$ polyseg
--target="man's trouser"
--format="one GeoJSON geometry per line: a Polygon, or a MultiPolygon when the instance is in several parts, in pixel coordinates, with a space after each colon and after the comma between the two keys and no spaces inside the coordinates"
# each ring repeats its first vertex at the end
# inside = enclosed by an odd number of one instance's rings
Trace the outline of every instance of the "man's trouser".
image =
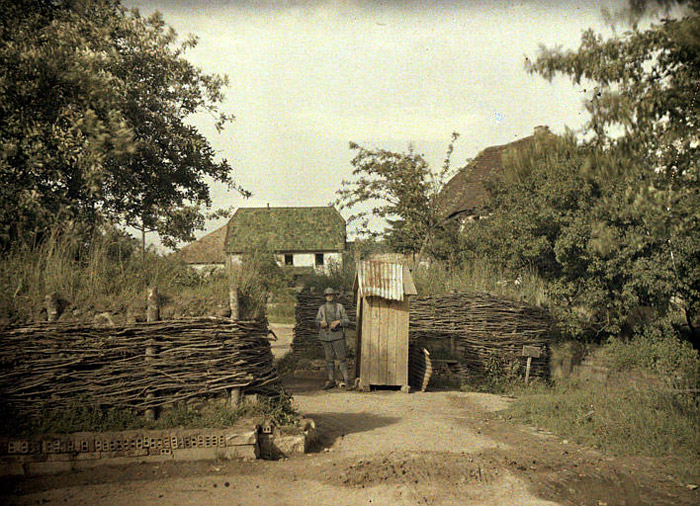
{"type": "Polygon", "coordinates": [[[335,366],[334,365],[334,354],[339,362],[342,375],[345,383],[349,383],[349,377],[346,356],[346,343],[344,338],[331,341],[321,341],[324,351],[328,375],[328,380],[332,382],[335,380],[334,375],[335,366]]]}

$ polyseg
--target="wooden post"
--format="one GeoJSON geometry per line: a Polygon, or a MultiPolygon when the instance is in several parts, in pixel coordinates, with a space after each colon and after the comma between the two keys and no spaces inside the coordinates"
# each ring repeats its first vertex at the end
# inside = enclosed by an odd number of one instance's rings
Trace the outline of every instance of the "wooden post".
{"type": "Polygon", "coordinates": [[[231,312],[231,320],[237,320],[240,318],[240,314],[239,293],[237,285],[233,284],[230,288],[229,296],[229,300],[231,312]]]}
{"type": "Polygon", "coordinates": [[[47,322],[53,322],[57,321],[59,315],[58,300],[57,294],[55,292],[51,292],[45,296],[45,305],[47,312],[47,322]]]}
{"type": "Polygon", "coordinates": [[[524,347],[523,345],[522,356],[527,357],[526,368],[525,381],[525,385],[527,385],[529,378],[532,358],[540,358],[542,352],[541,348],[535,346],[531,346],[525,345],[524,347]]]}
{"type": "Polygon", "coordinates": [[[158,291],[157,287],[148,287],[147,306],[147,322],[154,322],[160,320],[160,312],[158,291]]]}
{"type": "MultiPolygon", "coordinates": [[[[156,355],[156,349],[154,340],[150,340],[147,344],[145,355],[146,369],[149,370],[152,365],[151,363],[156,355]]],[[[156,420],[156,413],[154,408],[147,408],[145,412],[145,418],[150,421],[156,420]]],[[[146,394],[146,400],[151,402],[154,398],[154,394],[150,392],[146,394]]]]}
{"type": "Polygon", "coordinates": [[[234,388],[230,390],[230,407],[234,410],[238,409],[238,408],[240,404],[241,396],[241,389],[239,388],[234,388]]]}
{"type": "MultiPolygon", "coordinates": [[[[240,306],[238,286],[234,283],[232,283],[229,292],[229,302],[231,313],[231,319],[235,321],[240,318],[240,306]]],[[[234,388],[229,391],[230,408],[234,410],[238,409],[240,405],[242,393],[240,388],[234,388]]]]}
{"type": "MultiPolygon", "coordinates": [[[[154,322],[160,320],[160,313],[158,292],[157,287],[149,287],[147,299],[147,322],[154,322]]],[[[150,340],[147,344],[145,355],[146,368],[149,369],[156,354],[155,340],[150,340]]],[[[147,408],[145,412],[145,416],[147,420],[152,421],[156,419],[156,413],[154,408],[147,408]]],[[[149,392],[146,396],[146,400],[151,400],[154,398],[154,394],[149,392]]]]}
{"type": "Polygon", "coordinates": [[[525,384],[526,385],[528,384],[531,366],[532,357],[528,355],[526,365],[525,384]]]}

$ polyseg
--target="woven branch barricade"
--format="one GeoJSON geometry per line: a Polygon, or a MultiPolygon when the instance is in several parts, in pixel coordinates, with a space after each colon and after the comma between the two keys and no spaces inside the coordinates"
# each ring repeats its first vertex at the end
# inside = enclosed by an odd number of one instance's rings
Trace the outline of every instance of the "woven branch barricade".
{"type": "Polygon", "coordinates": [[[553,333],[553,320],[544,309],[515,301],[503,299],[486,294],[452,294],[413,298],[410,303],[409,341],[432,351],[447,351],[454,355],[469,373],[484,373],[488,361],[495,359],[503,365],[519,361],[523,371],[526,358],[522,356],[523,345],[536,346],[542,349],[542,357],[532,359],[531,376],[547,377],[549,373],[548,361],[550,340],[553,333]]]}
{"type": "Polygon", "coordinates": [[[196,318],[129,325],[109,328],[72,323],[48,323],[0,330],[0,406],[7,407],[20,414],[39,414],[49,408],[72,408],[79,402],[96,406],[146,409],[225,392],[229,389],[274,393],[280,390],[279,378],[274,365],[265,321],[237,321],[213,318],[196,318]]]}
{"type": "MultiPolygon", "coordinates": [[[[297,296],[297,301],[295,311],[295,323],[293,339],[291,345],[293,356],[297,358],[305,358],[310,359],[323,357],[323,351],[320,343],[318,339],[318,329],[316,326],[315,319],[319,308],[325,301],[324,296],[319,293],[312,293],[308,291],[302,291],[297,296]]],[[[337,301],[344,306],[350,323],[350,328],[355,328],[356,320],[356,308],[353,302],[351,295],[345,294],[338,295],[337,301]]]]}

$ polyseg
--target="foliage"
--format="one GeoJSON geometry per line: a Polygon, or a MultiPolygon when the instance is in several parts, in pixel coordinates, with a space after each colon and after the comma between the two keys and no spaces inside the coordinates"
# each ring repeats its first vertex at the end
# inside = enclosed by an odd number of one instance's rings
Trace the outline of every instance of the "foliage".
{"type": "Polygon", "coordinates": [[[549,306],[551,302],[548,295],[546,282],[533,270],[529,269],[518,273],[514,273],[488,260],[481,258],[470,258],[455,265],[450,266],[444,263],[434,262],[429,265],[416,265],[412,270],[413,279],[419,295],[423,296],[450,293],[467,293],[474,292],[485,293],[525,301],[531,304],[542,306],[549,306]]]}
{"type": "Polygon", "coordinates": [[[248,315],[264,315],[266,305],[272,294],[287,291],[292,281],[292,273],[286,270],[278,264],[274,253],[262,243],[256,247],[252,247],[242,255],[242,262],[238,265],[232,265],[230,271],[231,282],[237,287],[242,297],[241,303],[248,315]]]}
{"type": "Polygon", "coordinates": [[[0,190],[0,246],[6,247],[17,240],[41,239],[51,228],[73,221],[94,225],[102,218],[159,232],[164,243],[192,239],[192,231],[202,224],[201,206],[210,206],[208,179],[233,185],[227,161],[215,161],[215,151],[199,131],[186,121],[189,115],[203,112],[213,116],[218,129],[230,118],[218,110],[226,78],[204,73],[185,60],[184,52],[197,44],[193,37],[178,44],[175,32],[164,23],[160,13],[143,19],[136,10],[127,11],[117,0],[80,1],[76,0],[24,0],[1,3],[0,52],[0,177],[5,183],[0,190]]]}
{"type": "Polygon", "coordinates": [[[77,318],[83,318],[95,311],[109,311],[113,313],[145,312],[146,287],[151,283],[159,288],[165,311],[188,313],[193,316],[210,315],[216,306],[228,301],[230,282],[227,276],[218,274],[203,278],[185,264],[172,257],[161,257],[149,251],[143,261],[138,253],[138,246],[132,238],[111,227],[102,232],[94,232],[90,236],[83,230],[76,232],[54,230],[44,241],[33,247],[23,244],[16,244],[0,260],[0,319],[6,321],[27,321],[39,318],[45,295],[53,291],[66,302],[66,310],[75,309],[80,312],[77,318]]]}
{"type": "Polygon", "coordinates": [[[700,443],[698,422],[700,415],[697,404],[679,404],[676,397],[666,392],[652,388],[637,389],[625,383],[607,383],[591,388],[590,383],[581,383],[572,380],[552,387],[537,386],[521,392],[506,413],[525,423],[549,430],[563,437],[584,445],[596,447],[608,455],[640,455],[656,457],[673,457],[685,462],[685,475],[694,466],[686,464],[696,460],[696,451],[700,443]]]}
{"type": "Polygon", "coordinates": [[[260,396],[255,403],[243,402],[238,409],[232,409],[225,398],[214,398],[192,403],[179,403],[163,410],[160,417],[154,421],[150,421],[140,414],[130,409],[116,408],[105,409],[91,405],[84,399],[77,399],[73,408],[62,410],[51,410],[43,413],[41,417],[29,419],[9,413],[3,419],[0,431],[4,436],[32,436],[90,431],[94,432],[145,429],[157,430],[176,428],[229,428],[242,418],[249,419],[253,422],[269,421],[278,426],[297,425],[299,415],[293,405],[292,397],[285,393],[276,397],[260,396]]]}
{"type": "Polygon", "coordinates": [[[444,256],[450,251],[444,244],[455,241],[456,231],[440,217],[437,198],[450,173],[450,157],[459,134],[453,133],[442,168],[437,173],[431,170],[422,155],[416,153],[410,145],[406,153],[397,153],[382,149],[368,149],[351,142],[350,149],[357,153],[352,161],[354,179],[343,181],[343,186],[338,192],[337,204],[342,208],[351,208],[355,210],[348,221],[360,220],[360,232],[364,235],[375,238],[383,236],[394,251],[417,254],[429,254],[433,256],[444,256]],[[381,233],[371,230],[370,218],[381,219],[389,226],[381,233]],[[363,210],[370,205],[372,210],[363,210]]]}
{"type": "Polygon", "coordinates": [[[553,300],[560,301],[570,314],[575,312],[580,326],[571,325],[574,335],[588,329],[596,334],[611,335],[620,332],[640,307],[652,307],[656,314],[665,314],[674,295],[680,295],[681,287],[674,266],[675,254],[671,228],[659,227],[658,222],[666,219],[667,211],[659,206],[649,206],[642,189],[654,177],[653,173],[630,176],[618,161],[594,147],[581,146],[570,136],[525,150],[506,162],[503,174],[493,180],[490,187],[493,212],[489,219],[467,224],[463,237],[464,250],[472,257],[489,256],[513,272],[531,269],[548,284],[548,293],[553,300]],[[579,317],[587,314],[587,321],[582,328],[579,317]]]}
{"type": "Polygon", "coordinates": [[[356,266],[351,255],[346,252],[343,256],[342,264],[338,263],[331,263],[327,266],[327,270],[323,272],[314,271],[302,277],[301,282],[305,288],[314,288],[318,293],[322,293],[323,290],[330,287],[338,290],[342,290],[348,293],[352,293],[353,284],[356,270],[356,266]]]}
{"type": "MultiPolygon", "coordinates": [[[[700,177],[699,154],[700,104],[697,85],[700,79],[700,2],[688,1],[680,15],[641,30],[635,22],[627,32],[606,40],[589,30],[583,34],[580,47],[575,51],[541,48],[537,58],[526,62],[526,69],[549,79],[560,73],[576,84],[595,85],[592,97],[585,105],[590,117],[587,127],[590,138],[586,144],[591,162],[581,165],[581,177],[586,178],[588,169],[594,169],[596,184],[607,184],[588,212],[575,217],[576,205],[572,206],[573,215],[557,241],[544,246],[553,248],[557,268],[582,277],[582,291],[572,284],[561,286],[563,296],[571,300],[583,293],[588,307],[605,308],[597,323],[598,331],[616,333],[635,306],[653,306],[663,315],[672,296],[680,297],[696,346],[699,338],[695,323],[700,307],[700,177]]],[[[634,2],[631,9],[638,12],[647,7],[647,2],[634,2]]]]}
{"type": "Polygon", "coordinates": [[[601,356],[612,369],[619,371],[641,370],[656,374],[668,388],[687,390],[698,389],[700,385],[700,358],[697,351],[688,343],[679,339],[676,330],[668,319],[659,321],[656,325],[645,326],[633,340],[626,340],[616,337],[610,338],[606,344],[601,349],[601,356]]]}

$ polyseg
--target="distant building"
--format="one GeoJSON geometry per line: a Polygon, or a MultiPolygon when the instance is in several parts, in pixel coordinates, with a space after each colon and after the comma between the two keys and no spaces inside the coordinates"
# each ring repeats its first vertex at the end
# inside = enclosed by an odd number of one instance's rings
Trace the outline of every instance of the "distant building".
{"type": "Polygon", "coordinates": [[[243,254],[257,247],[265,247],[275,254],[277,260],[280,265],[292,267],[299,271],[312,270],[327,272],[330,264],[342,265],[342,255],[346,245],[346,222],[333,206],[326,207],[284,207],[240,208],[234,213],[227,226],[223,250],[227,259],[234,265],[241,262],[243,254]]]}
{"type": "Polygon", "coordinates": [[[507,144],[489,147],[480,152],[467,166],[462,169],[445,185],[440,195],[440,205],[442,218],[449,220],[454,219],[462,223],[489,215],[489,198],[485,183],[495,174],[503,170],[503,155],[509,151],[524,149],[531,146],[538,140],[555,138],[547,126],[536,126],[532,135],[507,144]]]}
{"type": "Polygon", "coordinates": [[[224,250],[224,244],[227,226],[223,226],[178,250],[174,255],[199,272],[205,274],[210,273],[225,267],[226,257],[224,250]]]}

